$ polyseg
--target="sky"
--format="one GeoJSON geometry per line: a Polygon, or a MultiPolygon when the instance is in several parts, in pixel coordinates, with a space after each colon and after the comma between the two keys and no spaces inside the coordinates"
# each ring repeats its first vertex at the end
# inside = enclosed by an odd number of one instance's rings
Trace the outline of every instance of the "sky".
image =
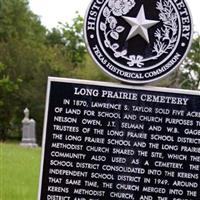
{"type": "MultiPolygon", "coordinates": [[[[50,29],[58,26],[58,22],[63,22],[61,23],[69,22],[69,24],[76,15],[76,11],[78,11],[81,16],[84,17],[88,6],[91,0],[29,0],[30,9],[36,14],[39,16],[43,25],[50,29]]],[[[200,16],[199,12],[200,6],[200,0],[187,0],[187,2],[192,14],[194,27],[194,30],[200,33],[200,22],[199,18],[200,16]]]]}

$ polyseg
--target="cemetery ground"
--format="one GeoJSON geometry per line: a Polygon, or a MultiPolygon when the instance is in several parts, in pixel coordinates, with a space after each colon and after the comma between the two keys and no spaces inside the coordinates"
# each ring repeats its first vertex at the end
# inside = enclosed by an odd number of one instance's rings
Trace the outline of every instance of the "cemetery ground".
{"type": "Polygon", "coordinates": [[[40,165],[40,160],[41,148],[28,148],[20,146],[19,143],[15,143],[0,143],[0,200],[33,200],[37,199],[37,195],[39,175],[40,165]]]}

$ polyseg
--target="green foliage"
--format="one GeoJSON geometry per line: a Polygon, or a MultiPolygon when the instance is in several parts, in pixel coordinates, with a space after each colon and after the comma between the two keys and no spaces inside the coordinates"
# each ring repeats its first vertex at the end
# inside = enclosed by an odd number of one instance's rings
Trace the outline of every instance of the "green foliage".
{"type": "Polygon", "coordinates": [[[41,26],[40,27],[40,22],[38,17],[30,11],[28,5],[28,1],[26,0],[0,0],[0,41],[7,41],[12,38],[17,38],[19,39],[28,38],[31,40],[36,40],[41,41],[41,38],[44,38],[45,28],[41,26]]]}
{"type": "Polygon", "coordinates": [[[17,82],[12,81],[9,76],[5,74],[6,66],[0,63],[0,139],[4,140],[6,139],[9,128],[13,119],[13,114],[15,113],[16,109],[15,110],[16,103],[15,103],[17,98],[16,97],[16,93],[19,89],[20,80],[17,80],[17,82]]]}
{"type": "Polygon", "coordinates": [[[180,84],[182,88],[190,89],[195,90],[199,89],[200,85],[200,35],[197,35],[193,40],[192,47],[190,52],[184,64],[181,68],[182,72],[182,75],[180,80],[180,84]]]}
{"type": "Polygon", "coordinates": [[[56,46],[63,47],[65,44],[63,40],[63,34],[62,34],[60,29],[53,28],[52,30],[48,32],[46,37],[47,41],[47,44],[51,46],[56,46]]]}
{"type": "Polygon", "coordinates": [[[117,81],[113,79],[104,73],[102,71],[99,67],[97,67],[95,63],[94,63],[89,55],[86,55],[84,65],[83,64],[76,68],[73,72],[73,77],[75,77],[81,79],[91,80],[100,81],[110,81],[114,82],[117,81]]]}
{"type": "MultiPolygon", "coordinates": [[[[0,53],[1,51],[0,58],[1,67],[0,76],[0,100],[1,104],[0,111],[0,139],[4,140],[14,134],[14,137],[20,137],[19,133],[21,132],[21,120],[23,116],[23,109],[32,101],[36,100],[36,107],[32,107],[33,112],[38,109],[39,105],[41,108],[41,103],[44,103],[45,89],[47,76],[53,71],[48,64],[51,62],[51,54],[48,53],[48,49],[44,44],[46,40],[46,30],[40,23],[37,17],[30,11],[26,0],[0,0],[0,53]],[[31,90],[37,86],[37,91],[31,90]],[[42,73],[45,72],[45,79],[42,73]],[[44,79],[40,80],[39,77],[43,77],[44,79]],[[41,81],[34,85],[38,81],[41,81]],[[38,86],[40,82],[40,88],[38,86]]],[[[40,122],[39,127],[41,128],[40,122]]]]}
{"type": "Polygon", "coordinates": [[[48,32],[41,24],[38,17],[30,11],[27,0],[0,0],[0,64],[0,140],[4,140],[11,137],[20,138],[21,132],[21,121],[23,117],[23,111],[26,106],[31,110],[31,117],[35,119],[37,123],[37,136],[40,144],[42,134],[43,118],[44,112],[47,77],[50,76],[55,76],[72,77],[76,68],[84,61],[84,57],[86,53],[83,43],[83,35],[82,30],[83,24],[83,20],[79,15],[75,18],[71,26],[67,23],[59,28],[48,32]]]}
{"type": "Polygon", "coordinates": [[[83,62],[86,51],[84,43],[83,34],[83,18],[79,15],[77,15],[73,20],[73,21],[72,25],[68,23],[64,24],[60,24],[60,27],[56,29],[57,28],[52,29],[52,31],[48,32],[47,37],[47,43],[51,45],[52,46],[58,46],[62,52],[64,57],[67,57],[69,63],[72,67],[76,67],[81,63],[83,62]]]}

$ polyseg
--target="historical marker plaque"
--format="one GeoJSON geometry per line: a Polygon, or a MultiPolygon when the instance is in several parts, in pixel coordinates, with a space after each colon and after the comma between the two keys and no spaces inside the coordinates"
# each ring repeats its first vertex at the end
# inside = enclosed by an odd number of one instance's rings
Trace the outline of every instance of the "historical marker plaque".
{"type": "Polygon", "coordinates": [[[46,113],[44,129],[43,154],[41,169],[40,186],[38,200],[127,200],[200,200],[200,195],[199,185],[200,181],[200,92],[180,90],[165,89],[138,87],[97,82],[54,78],[50,78],[48,86],[46,113]]]}

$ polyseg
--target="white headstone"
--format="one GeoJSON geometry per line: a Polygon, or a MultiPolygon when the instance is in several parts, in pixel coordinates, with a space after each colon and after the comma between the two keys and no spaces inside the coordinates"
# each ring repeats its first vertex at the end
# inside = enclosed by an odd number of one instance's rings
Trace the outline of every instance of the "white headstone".
{"type": "Polygon", "coordinates": [[[30,147],[34,147],[38,146],[36,142],[36,123],[34,119],[29,119],[30,112],[28,108],[25,108],[24,112],[24,116],[25,115],[23,120],[22,121],[22,138],[21,145],[24,146],[30,147]]]}

